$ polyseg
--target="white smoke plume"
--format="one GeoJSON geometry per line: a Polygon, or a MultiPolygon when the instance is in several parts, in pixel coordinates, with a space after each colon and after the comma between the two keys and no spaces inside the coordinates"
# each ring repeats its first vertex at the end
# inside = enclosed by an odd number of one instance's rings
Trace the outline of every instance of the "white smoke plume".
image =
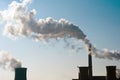
{"type": "Polygon", "coordinates": [[[120,69],[117,69],[116,72],[116,77],[119,78],[120,78],[120,69]]]}
{"type": "MultiPolygon", "coordinates": [[[[37,20],[35,18],[35,14],[37,13],[35,9],[29,10],[27,9],[27,5],[32,1],[30,0],[24,0],[20,2],[13,1],[10,5],[9,5],[7,10],[1,11],[0,12],[1,20],[6,23],[4,31],[4,34],[8,36],[13,38],[20,37],[28,37],[32,38],[37,41],[43,40],[56,39],[65,38],[63,39],[70,38],[75,38],[77,40],[82,40],[88,48],[88,50],[90,45],[91,45],[92,55],[94,55],[99,58],[106,58],[111,60],[116,59],[114,60],[119,60],[120,58],[120,52],[118,51],[110,51],[106,49],[102,50],[100,50],[96,48],[90,43],[89,39],[85,38],[87,37],[82,31],[79,27],[64,19],[56,20],[50,17],[49,17],[45,19],[41,19],[37,20]]],[[[75,47],[73,46],[72,46],[73,48],[75,47]]]]}
{"type": "Polygon", "coordinates": [[[10,55],[9,52],[4,51],[0,51],[0,65],[3,69],[7,69],[14,70],[16,68],[20,68],[21,66],[21,62],[15,58],[10,55]]]}

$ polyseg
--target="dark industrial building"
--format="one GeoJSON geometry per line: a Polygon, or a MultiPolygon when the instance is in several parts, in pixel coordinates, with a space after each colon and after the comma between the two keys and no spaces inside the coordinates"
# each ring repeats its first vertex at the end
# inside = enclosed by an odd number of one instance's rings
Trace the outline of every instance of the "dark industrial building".
{"type": "Polygon", "coordinates": [[[79,67],[78,79],[73,79],[73,80],[120,80],[120,79],[118,79],[116,78],[116,66],[108,66],[106,67],[106,72],[107,72],[106,76],[91,76],[92,74],[91,74],[92,72],[89,72],[90,70],[89,69],[90,69],[89,66],[88,67],[79,67]],[[90,73],[90,74],[89,74],[90,73]]]}
{"type": "MultiPolygon", "coordinates": [[[[92,73],[92,58],[89,54],[89,66],[87,67],[79,67],[78,79],[71,79],[73,80],[120,80],[120,78],[118,79],[116,77],[116,66],[107,66],[106,69],[106,76],[93,76],[92,73]]],[[[15,71],[15,79],[13,80],[27,80],[27,76],[26,78],[27,74],[26,76],[27,72],[27,68],[16,68],[15,71]]]]}
{"type": "MultiPolygon", "coordinates": [[[[118,79],[116,77],[116,66],[107,66],[106,69],[106,76],[93,76],[92,71],[92,57],[89,53],[89,66],[87,67],[79,67],[78,79],[71,79],[73,80],[120,80],[120,78],[118,79]]],[[[26,78],[27,74],[27,68],[16,68],[15,71],[15,79],[13,80],[27,80],[27,76],[26,78]]]]}
{"type": "MultiPolygon", "coordinates": [[[[93,69],[88,67],[90,66],[86,67],[79,67],[79,71],[78,76],[79,74],[78,79],[71,79],[73,80],[120,80],[120,78],[118,79],[116,77],[116,66],[107,66],[106,69],[107,73],[106,76],[94,76],[91,74],[93,73],[88,71],[93,71],[88,69],[93,69]]],[[[27,72],[27,68],[16,68],[15,71],[15,79],[13,80],[27,80],[27,76],[26,78],[27,74],[26,76],[27,72]]]]}
{"type": "Polygon", "coordinates": [[[120,78],[118,79],[116,77],[116,66],[106,66],[106,76],[93,76],[92,69],[92,60],[91,49],[91,45],[89,49],[88,52],[89,50],[88,59],[88,66],[82,67],[77,67],[79,68],[78,79],[71,79],[73,80],[120,80],[120,78]]]}

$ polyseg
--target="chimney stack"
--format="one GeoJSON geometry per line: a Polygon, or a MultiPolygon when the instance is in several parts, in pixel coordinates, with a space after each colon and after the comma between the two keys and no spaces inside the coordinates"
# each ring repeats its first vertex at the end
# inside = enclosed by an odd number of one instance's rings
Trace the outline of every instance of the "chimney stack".
{"type": "Polygon", "coordinates": [[[88,71],[89,80],[92,80],[92,56],[91,49],[92,47],[90,43],[89,47],[88,52],[89,50],[88,59],[88,66],[89,70],[88,71]]]}
{"type": "Polygon", "coordinates": [[[27,80],[26,74],[27,68],[15,68],[15,80],[27,80]]]}
{"type": "Polygon", "coordinates": [[[116,66],[106,66],[107,73],[106,80],[116,80],[116,66]]]}

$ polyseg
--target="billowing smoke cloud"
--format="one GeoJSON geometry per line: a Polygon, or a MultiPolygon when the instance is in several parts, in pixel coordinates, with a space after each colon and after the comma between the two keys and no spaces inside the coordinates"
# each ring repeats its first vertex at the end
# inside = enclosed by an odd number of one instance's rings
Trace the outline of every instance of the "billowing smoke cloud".
{"type": "MultiPolygon", "coordinates": [[[[84,39],[86,37],[83,33],[78,27],[79,26],[76,26],[68,21],[64,19],[60,19],[59,21],[53,19],[49,17],[50,18],[35,20],[34,17],[35,13],[36,15],[36,10],[34,9],[30,11],[27,11],[25,1],[24,1],[21,3],[19,3],[15,1],[13,1],[9,6],[7,10],[1,11],[1,15],[3,16],[3,21],[7,22],[6,23],[4,33],[10,36],[15,37],[24,36],[28,37],[28,36],[32,37],[37,40],[47,39],[54,38],[59,38],[70,37],[74,37],[78,39],[84,39]]],[[[27,4],[28,3],[30,2],[27,0],[27,4]]]]}
{"type": "MultiPolygon", "coordinates": [[[[99,58],[106,58],[111,60],[116,59],[114,60],[119,60],[120,58],[120,52],[116,51],[110,51],[106,49],[100,50],[96,48],[92,45],[87,37],[82,31],[79,27],[64,19],[56,20],[50,17],[46,18],[47,19],[42,19],[36,20],[34,16],[35,16],[36,12],[37,13],[35,9],[29,10],[28,11],[27,6],[31,1],[29,0],[24,0],[20,2],[13,1],[9,6],[7,10],[1,11],[0,12],[0,13],[2,19],[1,20],[6,23],[4,31],[4,34],[8,36],[13,38],[20,37],[28,37],[33,38],[33,39],[38,41],[43,40],[56,39],[65,38],[63,39],[70,38],[75,38],[77,40],[82,40],[87,46],[88,49],[91,44],[92,48],[91,46],[92,51],[92,55],[99,58]]],[[[74,49],[74,46],[73,47],[74,49]]]]}
{"type": "Polygon", "coordinates": [[[21,66],[21,62],[15,58],[11,56],[8,52],[4,51],[0,51],[0,66],[5,69],[15,70],[13,69],[18,68],[22,67],[21,66]]]}

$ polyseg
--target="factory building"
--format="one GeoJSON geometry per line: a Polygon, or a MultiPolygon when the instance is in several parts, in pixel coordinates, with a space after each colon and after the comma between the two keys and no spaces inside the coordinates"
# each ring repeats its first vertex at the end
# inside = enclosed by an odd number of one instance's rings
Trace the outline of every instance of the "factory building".
{"type": "MultiPolygon", "coordinates": [[[[89,69],[91,68],[87,67],[79,67],[78,79],[71,79],[73,80],[120,80],[120,78],[118,79],[116,77],[116,66],[107,66],[106,69],[106,76],[90,76],[93,74],[89,74],[89,69]]],[[[15,79],[13,80],[27,80],[27,76],[26,78],[27,74],[27,68],[16,68],[15,71],[15,79]]],[[[90,71],[90,73],[91,73],[91,72],[90,71]]]]}
{"type": "Polygon", "coordinates": [[[117,79],[116,76],[116,66],[106,66],[106,76],[90,76],[93,74],[89,74],[89,67],[79,67],[78,79],[71,79],[74,80],[120,80],[120,79],[117,79]]]}
{"type": "Polygon", "coordinates": [[[89,68],[90,70],[89,66],[87,67],[79,67],[78,79],[71,79],[73,80],[120,80],[120,78],[118,79],[116,77],[116,66],[106,66],[106,76],[90,76],[93,74],[89,74],[89,68]]]}
{"type": "Polygon", "coordinates": [[[88,59],[88,66],[82,67],[77,67],[79,68],[78,79],[71,79],[73,80],[120,80],[120,78],[118,79],[116,77],[116,66],[106,66],[106,76],[93,76],[92,67],[92,57],[91,53],[92,55],[91,50],[91,46],[89,46],[88,52],[89,50],[88,59]]]}

